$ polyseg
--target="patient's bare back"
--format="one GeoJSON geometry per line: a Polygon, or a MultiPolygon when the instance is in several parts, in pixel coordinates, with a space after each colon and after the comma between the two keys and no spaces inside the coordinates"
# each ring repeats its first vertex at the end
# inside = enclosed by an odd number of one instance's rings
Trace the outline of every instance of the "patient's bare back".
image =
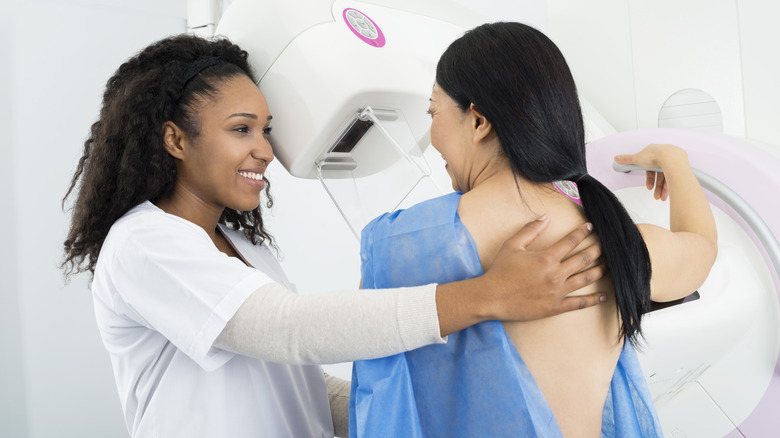
{"type": "MultiPolygon", "coordinates": [[[[586,294],[598,291],[608,293],[608,302],[603,305],[530,322],[503,322],[504,327],[535,379],[555,415],[564,437],[600,437],[602,412],[613,373],[622,348],[622,342],[619,338],[620,323],[614,302],[614,291],[608,275],[597,282],[572,294],[586,294]]],[[[530,185],[525,187],[520,198],[515,185],[497,184],[492,187],[488,184],[474,189],[463,195],[458,208],[460,218],[475,240],[483,270],[489,268],[503,242],[523,226],[543,213],[549,214],[552,220],[545,232],[537,238],[529,249],[543,248],[554,243],[587,220],[580,206],[548,185],[530,185]]],[[[581,244],[581,248],[597,241],[597,232],[581,244]]]]}

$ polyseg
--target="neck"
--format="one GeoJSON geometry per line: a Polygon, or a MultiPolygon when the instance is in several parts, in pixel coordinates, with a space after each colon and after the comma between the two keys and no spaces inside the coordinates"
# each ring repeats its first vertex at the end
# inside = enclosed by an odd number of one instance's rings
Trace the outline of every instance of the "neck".
{"type": "Polygon", "coordinates": [[[199,226],[214,240],[216,236],[217,225],[225,207],[219,207],[206,203],[191,192],[177,185],[170,195],[157,202],[156,205],[165,212],[182,218],[199,226]]]}
{"type": "MultiPolygon", "coordinates": [[[[497,136],[494,134],[474,144],[473,160],[470,174],[468,178],[468,189],[471,190],[487,185],[491,186],[495,183],[504,184],[508,178],[514,178],[510,162],[504,153],[497,136]]],[[[512,186],[516,185],[513,181],[512,186]]]]}
{"type": "Polygon", "coordinates": [[[516,189],[519,188],[521,192],[532,189],[536,184],[513,172],[509,160],[502,156],[494,156],[478,167],[478,170],[472,172],[471,190],[488,188],[492,191],[495,185],[506,186],[510,186],[516,189]]]}
{"type": "Polygon", "coordinates": [[[502,160],[490,166],[487,166],[477,174],[469,194],[474,194],[481,197],[487,197],[503,205],[520,205],[527,209],[529,202],[533,203],[549,195],[551,185],[533,182],[513,172],[507,160],[502,160]]]}
{"type": "Polygon", "coordinates": [[[496,166],[486,166],[488,167],[483,167],[471,173],[472,178],[469,184],[470,189],[469,191],[477,189],[485,184],[489,184],[499,178],[508,171],[511,173],[511,169],[502,169],[496,166]]]}

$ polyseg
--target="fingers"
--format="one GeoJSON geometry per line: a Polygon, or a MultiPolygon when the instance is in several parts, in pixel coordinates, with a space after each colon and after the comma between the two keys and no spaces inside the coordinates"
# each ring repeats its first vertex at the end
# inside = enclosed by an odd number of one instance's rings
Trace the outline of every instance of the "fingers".
{"type": "Polygon", "coordinates": [[[665,180],[665,174],[661,173],[657,176],[656,185],[656,190],[659,191],[660,186],[660,193],[658,198],[665,202],[668,197],[668,186],[665,180]]]}
{"type": "MultiPolygon", "coordinates": [[[[621,164],[636,164],[642,167],[649,168],[654,168],[659,167],[658,151],[664,149],[676,147],[668,145],[653,145],[651,144],[637,154],[629,155],[618,155],[614,156],[614,160],[621,164]]],[[[646,171],[646,189],[653,191],[654,199],[665,201],[668,197],[668,188],[665,182],[664,172],[646,171]]]]}
{"type": "Polygon", "coordinates": [[[574,249],[592,233],[593,226],[589,223],[581,225],[551,246],[545,251],[549,252],[557,260],[561,260],[574,250],[574,249]]]}
{"type": "Polygon", "coordinates": [[[614,156],[614,159],[617,163],[622,164],[634,164],[634,156],[630,154],[625,154],[623,155],[618,155],[614,156]]]}
{"type": "Polygon", "coordinates": [[[548,215],[544,214],[535,221],[533,221],[527,224],[513,236],[507,240],[505,244],[510,244],[520,249],[526,249],[536,237],[538,237],[545,228],[549,225],[550,219],[548,215]]]}
{"type": "Polygon", "coordinates": [[[592,294],[566,298],[561,302],[560,309],[562,313],[564,312],[586,308],[602,303],[606,300],[606,294],[602,293],[594,293],[592,294]]]}
{"type": "Polygon", "coordinates": [[[652,171],[647,171],[646,174],[646,187],[648,190],[652,190],[655,186],[656,174],[656,172],[652,171]]]}
{"type": "Polygon", "coordinates": [[[663,172],[647,171],[646,174],[646,189],[653,191],[654,199],[659,200],[665,201],[668,197],[668,186],[665,180],[665,175],[663,172]]]}
{"type": "Polygon", "coordinates": [[[568,277],[577,273],[597,261],[601,255],[601,247],[599,243],[595,243],[577,253],[573,254],[561,263],[561,269],[564,275],[568,278],[568,277]]]}
{"type": "Polygon", "coordinates": [[[606,274],[606,266],[603,264],[599,264],[586,270],[568,277],[564,285],[564,290],[566,294],[570,293],[591,284],[600,279],[606,274]]]}

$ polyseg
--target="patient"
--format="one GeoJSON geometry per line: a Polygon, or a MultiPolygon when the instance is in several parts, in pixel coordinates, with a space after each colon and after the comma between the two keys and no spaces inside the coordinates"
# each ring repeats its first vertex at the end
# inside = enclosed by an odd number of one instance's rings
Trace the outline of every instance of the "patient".
{"type": "Polygon", "coordinates": [[[663,169],[663,173],[647,172],[647,186],[659,200],[671,199],[671,231],[648,224],[635,225],[613,193],[586,172],[583,120],[574,81],[562,54],[544,34],[520,23],[496,23],[479,26],[452,43],[438,63],[429,110],[432,118],[431,143],[444,157],[455,192],[375,219],[363,230],[361,246],[363,288],[383,288],[452,281],[477,276],[490,267],[503,241],[545,212],[553,222],[528,248],[550,245],[579,223],[592,222],[610,275],[574,294],[608,291],[608,304],[535,321],[506,323],[489,321],[449,336],[448,342],[377,360],[354,363],[349,428],[351,436],[432,437],[510,436],[623,437],[663,436],[635,350],[641,340],[641,319],[652,301],[670,301],[691,294],[703,283],[717,255],[717,236],[712,212],[682,149],[668,145],[651,145],[635,154],[615,157],[621,163],[663,169]]]}

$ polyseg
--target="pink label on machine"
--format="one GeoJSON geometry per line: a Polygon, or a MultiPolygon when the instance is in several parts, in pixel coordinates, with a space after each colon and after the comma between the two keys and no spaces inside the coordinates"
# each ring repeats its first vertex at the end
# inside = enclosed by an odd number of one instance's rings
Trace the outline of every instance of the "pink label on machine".
{"type": "Polygon", "coordinates": [[[346,8],[343,12],[343,17],[345,22],[353,33],[366,43],[372,46],[380,48],[384,46],[386,41],[383,33],[379,27],[367,16],[358,10],[350,8],[346,8]]]}

